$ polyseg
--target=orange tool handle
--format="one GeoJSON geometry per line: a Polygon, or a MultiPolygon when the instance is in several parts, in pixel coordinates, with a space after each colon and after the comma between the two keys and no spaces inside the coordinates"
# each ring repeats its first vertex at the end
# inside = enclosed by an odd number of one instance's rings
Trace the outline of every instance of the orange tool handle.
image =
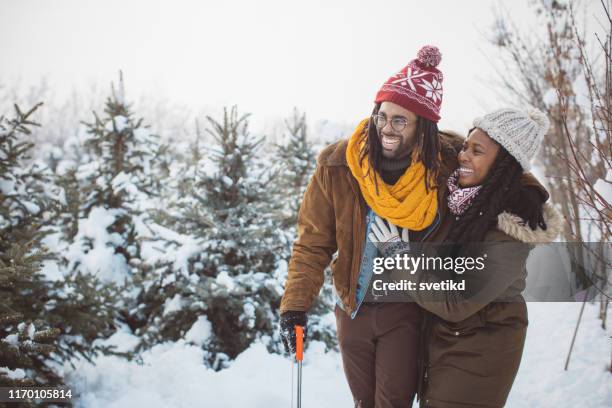
{"type": "Polygon", "coordinates": [[[298,325],[295,326],[296,338],[296,360],[298,361],[302,361],[303,359],[303,327],[298,325]]]}

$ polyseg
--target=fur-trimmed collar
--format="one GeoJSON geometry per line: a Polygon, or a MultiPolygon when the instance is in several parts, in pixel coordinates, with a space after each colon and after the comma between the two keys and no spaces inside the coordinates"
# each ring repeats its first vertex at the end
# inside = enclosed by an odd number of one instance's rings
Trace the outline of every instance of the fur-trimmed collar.
{"type": "Polygon", "coordinates": [[[510,236],[522,242],[529,243],[546,243],[554,241],[563,228],[563,220],[560,214],[548,201],[543,207],[543,217],[548,229],[542,230],[539,226],[536,230],[532,230],[526,222],[518,216],[507,212],[503,212],[498,215],[498,229],[510,236]]]}

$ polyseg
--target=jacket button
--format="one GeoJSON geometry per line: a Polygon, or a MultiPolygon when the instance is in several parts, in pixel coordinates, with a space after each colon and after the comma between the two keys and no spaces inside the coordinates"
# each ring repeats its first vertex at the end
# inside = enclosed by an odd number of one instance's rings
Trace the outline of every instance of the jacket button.
{"type": "Polygon", "coordinates": [[[455,331],[454,334],[455,336],[459,336],[460,334],[460,332],[459,331],[455,331]]]}

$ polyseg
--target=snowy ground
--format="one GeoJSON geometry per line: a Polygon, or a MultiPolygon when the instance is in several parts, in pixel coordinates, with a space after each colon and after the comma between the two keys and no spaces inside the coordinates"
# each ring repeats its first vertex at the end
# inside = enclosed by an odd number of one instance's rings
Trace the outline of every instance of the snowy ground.
{"type": "MultiPolygon", "coordinates": [[[[143,356],[144,366],[117,358],[107,357],[98,358],[96,367],[80,361],[75,370],[65,367],[71,385],[82,394],[79,407],[95,408],[100,407],[204,407],[208,408],[243,407],[259,408],[290,407],[291,389],[291,364],[289,360],[277,355],[270,355],[262,345],[255,344],[238,357],[229,369],[217,373],[207,369],[201,364],[202,353],[199,347],[180,342],[156,347],[143,356]]],[[[612,330],[604,332],[597,317],[597,306],[587,303],[568,371],[562,369],[580,308],[580,303],[529,303],[529,327],[526,347],[520,369],[507,405],[512,408],[529,407],[612,407],[612,376],[606,370],[610,360],[612,330]]],[[[340,356],[336,353],[324,353],[322,345],[313,343],[305,354],[303,393],[303,407],[335,408],[352,406],[349,390],[342,371],[340,356]]],[[[133,340],[127,333],[119,333],[112,340],[128,348],[133,340]]]]}

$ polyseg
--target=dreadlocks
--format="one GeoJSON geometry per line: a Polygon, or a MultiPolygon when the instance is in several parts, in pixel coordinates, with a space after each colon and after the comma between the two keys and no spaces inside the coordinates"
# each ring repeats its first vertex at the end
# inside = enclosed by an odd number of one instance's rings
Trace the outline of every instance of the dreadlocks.
{"type": "MultiPolygon", "coordinates": [[[[421,116],[417,116],[417,121],[414,148],[416,160],[421,160],[425,167],[425,183],[427,193],[431,187],[430,182],[430,178],[437,179],[440,167],[439,151],[440,153],[440,141],[438,135],[439,131],[436,123],[421,116]]],[[[374,176],[375,186],[378,187],[377,176],[381,172],[382,152],[382,147],[377,128],[374,121],[370,120],[365,131],[360,137],[366,138],[366,144],[360,155],[360,164],[367,155],[370,165],[369,172],[374,169],[374,176]]],[[[372,115],[376,115],[382,103],[377,103],[374,108],[372,115]]]]}

